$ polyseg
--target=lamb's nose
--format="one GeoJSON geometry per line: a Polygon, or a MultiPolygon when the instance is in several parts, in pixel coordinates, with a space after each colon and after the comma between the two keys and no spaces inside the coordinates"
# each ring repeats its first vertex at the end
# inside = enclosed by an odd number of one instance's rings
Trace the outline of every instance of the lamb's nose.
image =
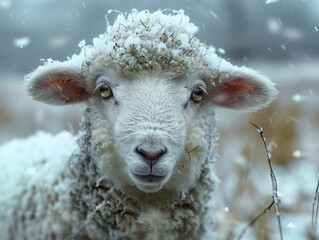
{"type": "Polygon", "coordinates": [[[136,148],[136,152],[143,157],[143,159],[147,161],[149,164],[154,165],[160,158],[163,155],[167,152],[167,149],[165,147],[161,146],[154,147],[150,147],[146,145],[141,145],[143,146],[139,146],[136,148]]]}

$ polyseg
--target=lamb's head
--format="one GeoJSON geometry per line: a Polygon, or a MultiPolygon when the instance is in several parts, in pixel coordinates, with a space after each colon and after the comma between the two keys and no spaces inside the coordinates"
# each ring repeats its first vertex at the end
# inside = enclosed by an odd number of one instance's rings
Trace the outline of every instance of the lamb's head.
{"type": "Polygon", "coordinates": [[[51,104],[61,105],[70,103],[85,102],[90,110],[89,115],[92,133],[91,146],[91,154],[98,166],[100,172],[109,178],[120,188],[135,186],[143,192],[157,192],[163,188],[175,191],[182,191],[194,187],[204,168],[213,157],[214,151],[214,139],[216,135],[214,109],[214,105],[241,110],[255,110],[267,105],[274,97],[276,92],[271,81],[251,70],[244,67],[239,68],[218,57],[212,47],[208,47],[192,36],[197,29],[181,11],[169,15],[159,11],[154,13],[133,11],[127,15],[119,15],[113,26],[109,26],[105,34],[94,40],[94,46],[82,46],[81,53],[64,62],[50,61],[29,75],[26,82],[28,91],[35,99],[51,104]],[[133,35],[135,39],[128,40],[133,35]]]}

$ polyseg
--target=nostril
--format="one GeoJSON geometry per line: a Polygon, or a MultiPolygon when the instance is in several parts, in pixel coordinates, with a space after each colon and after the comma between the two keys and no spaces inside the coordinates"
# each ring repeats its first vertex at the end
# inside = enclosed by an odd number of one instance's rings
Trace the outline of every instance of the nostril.
{"type": "Polygon", "coordinates": [[[155,164],[159,159],[161,156],[167,152],[167,149],[163,147],[159,147],[154,149],[153,147],[152,147],[141,146],[136,148],[136,152],[139,154],[146,160],[151,164],[155,164]]]}

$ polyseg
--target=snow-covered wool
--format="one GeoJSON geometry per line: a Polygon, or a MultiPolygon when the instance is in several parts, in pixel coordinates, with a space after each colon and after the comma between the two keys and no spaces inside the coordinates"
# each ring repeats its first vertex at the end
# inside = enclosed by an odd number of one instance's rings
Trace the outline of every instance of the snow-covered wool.
{"type": "Polygon", "coordinates": [[[55,105],[62,105],[81,102],[86,105],[79,135],[74,137],[66,133],[53,136],[42,133],[23,141],[9,143],[0,148],[0,164],[7,168],[0,178],[2,182],[0,189],[0,235],[7,239],[213,239],[214,193],[216,180],[211,166],[217,156],[216,145],[215,106],[250,111],[267,106],[276,95],[274,83],[249,68],[234,66],[218,56],[214,48],[201,43],[194,35],[198,29],[182,11],[165,10],[153,12],[132,10],[129,14],[119,13],[112,26],[107,20],[107,31],[93,40],[92,46],[83,41],[79,44],[80,52],[63,62],[48,60],[32,73],[26,76],[25,85],[28,92],[34,99],[55,105]],[[38,152],[37,158],[28,152],[35,148],[38,152]],[[12,154],[9,160],[6,151],[9,146],[12,154]],[[78,147],[73,143],[77,137],[78,147]]]}

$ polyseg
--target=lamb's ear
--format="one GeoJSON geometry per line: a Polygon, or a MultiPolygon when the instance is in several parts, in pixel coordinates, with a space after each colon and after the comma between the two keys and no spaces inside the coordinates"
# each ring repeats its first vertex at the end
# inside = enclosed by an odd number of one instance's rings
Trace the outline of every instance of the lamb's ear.
{"type": "Polygon", "coordinates": [[[277,91],[274,83],[267,78],[259,74],[252,70],[245,67],[234,67],[233,71],[229,71],[220,73],[220,79],[214,82],[213,86],[209,94],[211,100],[214,104],[222,107],[229,108],[237,110],[242,110],[246,111],[257,110],[268,105],[272,101],[274,100],[277,95],[277,91]]]}
{"type": "Polygon", "coordinates": [[[29,95],[30,95],[36,100],[44,102],[49,104],[56,105],[62,105],[80,102],[88,99],[88,94],[87,87],[85,82],[81,76],[81,71],[78,67],[72,66],[68,66],[67,64],[59,62],[54,62],[40,67],[33,72],[29,74],[25,77],[25,88],[29,95]]]}

